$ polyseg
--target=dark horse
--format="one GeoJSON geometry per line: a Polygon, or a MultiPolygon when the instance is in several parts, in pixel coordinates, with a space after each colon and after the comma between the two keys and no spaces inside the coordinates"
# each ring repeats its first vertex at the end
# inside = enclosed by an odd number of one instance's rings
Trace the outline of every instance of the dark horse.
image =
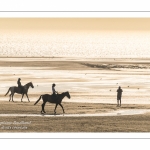
{"type": "Polygon", "coordinates": [[[21,88],[14,86],[10,87],[5,95],[6,96],[9,92],[10,90],[11,92],[9,102],[11,100],[11,96],[12,96],[12,100],[14,103],[13,97],[15,93],[22,94],[21,103],[25,93],[27,97],[29,102],[30,102],[28,96],[27,92],[28,93],[29,86],[30,87],[34,88],[33,84],[31,83],[33,82],[30,82],[26,84],[23,86],[23,90],[21,93],[21,88]]]}
{"type": "Polygon", "coordinates": [[[36,101],[34,105],[36,105],[40,100],[42,97],[43,101],[41,113],[46,113],[44,109],[46,102],[48,102],[56,104],[55,106],[54,113],[55,115],[56,113],[57,104],[58,105],[60,105],[63,111],[63,113],[65,113],[64,109],[61,103],[63,98],[66,96],[67,97],[70,99],[70,95],[69,92],[64,92],[62,93],[57,95],[57,99],[54,99],[52,95],[47,94],[43,95],[41,95],[37,101],[36,101]]]}

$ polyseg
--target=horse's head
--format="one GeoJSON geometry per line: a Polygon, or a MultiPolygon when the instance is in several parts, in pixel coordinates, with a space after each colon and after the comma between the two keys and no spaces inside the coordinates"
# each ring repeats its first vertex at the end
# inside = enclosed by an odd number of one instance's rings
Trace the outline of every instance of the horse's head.
{"type": "Polygon", "coordinates": [[[32,83],[31,81],[29,84],[33,89],[34,87],[32,83]]]}
{"type": "Polygon", "coordinates": [[[68,91],[64,93],[66,94],[65,95],[70,99],[71,97],[68,91]]]}

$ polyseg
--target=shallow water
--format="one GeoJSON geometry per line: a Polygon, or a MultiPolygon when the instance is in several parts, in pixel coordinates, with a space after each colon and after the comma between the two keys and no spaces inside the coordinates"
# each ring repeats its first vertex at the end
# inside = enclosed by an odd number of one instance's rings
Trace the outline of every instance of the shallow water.
{"type": "Polygon", "coordinates": [[[109,32],[93,32],[87,31],[89,32],[71,32],[61,31],[59,32],[53,31],[45,32],[38,32],[34,33],[29,32],[23,33],[18,32],[6,33],[0,33],[0,47],[1,51],[0,56],[22,56],[26,57],[26,56],[30,57],[35,56],[63,57],[85,57],[83,58],[90,57],[95,58],[100,57],[104,58],[109,57],[127,58],[134,57],[146,57],[150,56],[150,52],[149,50],[150,44],[149,42],[150,36],[149,32],[109,32]]]}
{"type": "Polygon", "coordinates": [[[89,114],[55,114],[57,115],[52,114],[48,115],[50,114],[0,114],[0,117],[4,117],[9,116],[9,117],[14,116],[21,116],[36,117],[87,117],[94,116],[92,117],[97,116],[120,116],[129,115],[133,115],[144,114],[150,112],[150,109],[128,109],[126,110],[121,110],[113,111],[105,113],[101,113],[89,114]]]}

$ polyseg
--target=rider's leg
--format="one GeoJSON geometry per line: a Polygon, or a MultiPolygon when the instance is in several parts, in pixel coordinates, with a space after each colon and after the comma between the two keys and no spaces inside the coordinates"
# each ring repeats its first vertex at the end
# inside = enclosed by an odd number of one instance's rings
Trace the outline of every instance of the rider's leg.
{"type": "Polygon", "coordinates": [[[120,99],[120,107],[121,105],[121,97],[120,99]]]}

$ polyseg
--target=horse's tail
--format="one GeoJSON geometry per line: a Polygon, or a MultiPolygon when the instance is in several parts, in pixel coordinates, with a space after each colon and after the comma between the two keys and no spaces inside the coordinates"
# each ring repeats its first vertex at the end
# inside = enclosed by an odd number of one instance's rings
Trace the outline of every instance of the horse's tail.
{"type": "Polygon", "coordinates": [[[42,96],[42,94],[39,98],[34,104],[35,105],[39,102],[42,96]]]}
{"type": "Polygon", "coordinates": [[[5,95],[5,96],[9,93],[10,89],[11,88],[9,88],[6,94],[5,95]]]}

